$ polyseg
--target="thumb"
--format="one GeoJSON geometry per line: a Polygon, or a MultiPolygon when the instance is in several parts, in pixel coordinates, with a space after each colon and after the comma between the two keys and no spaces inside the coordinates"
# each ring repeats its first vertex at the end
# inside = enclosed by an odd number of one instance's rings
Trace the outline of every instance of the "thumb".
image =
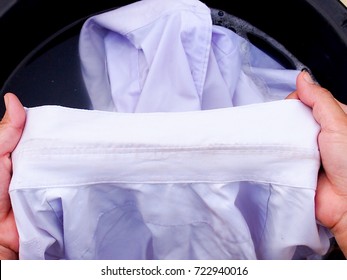
{"type": "Polygon", "coordinates": [[[5,104],[6,108],[6,111],[3,118],[0,123],[0,156],[3,156],[12,152],[16,146],[21,136],[22,132],[24,128],[26,116],[25,110],[21,103],[15,95],[11,93],[7,93],[4,97],[5,104]]]}
{"type": "Polygon", "coordinates": [[[12,167],[11,165],[10,154],[16,146],[21,136],[24,126],[26,115],[24,108],[15,95],[8,92],[4,97],[6,109],[6,113],[0,123],[0,222],[6,217],[10,210],[11,206],[8,194],[8,189],[11,177],[12,167]]]}
{"type": "Polygon", "coordinates": [[[26,116],[24,108],[20,102],[14,94],[8,93],[4,96],[6,110],[5,114],[0,123],[0,232],[1,230],[0,239],[0,257],[12,258],[16,258],[16,252],[18,252],[18,235],[11,205],[10,197],[8,191],[11,179],[12,165],[10,154],[15,148],[22,134],[24,127],[26,116]]]}
{"type": "Polygon", "coordinates": [[[312,78],[310,74],[306,71],[302,71],[297,78],[296,84],[297,88],[296,93],[298,97],[303,103],[312,108],[312,112],[315,119],[320,125],[323,130],[333,131],[337,131],[341,129],[341,125],[346,126],[346,115],[343,109],[338,102],[329,91],[323,88],[316,83],[312,78]]]}

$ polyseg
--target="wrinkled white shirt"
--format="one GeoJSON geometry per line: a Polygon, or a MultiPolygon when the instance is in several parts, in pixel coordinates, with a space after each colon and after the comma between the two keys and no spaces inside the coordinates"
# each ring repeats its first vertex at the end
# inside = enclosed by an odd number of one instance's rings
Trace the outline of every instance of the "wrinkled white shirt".
{"type": "Polygon", "coordinates": [[[323,255],[329,247],[329,233],[315,222],[314,197],[320,163],[317,145],[318,126],[309,109],[298,100],[281,100],[295,88],[295,81],[298,71],[286,70],[264,53],[228,29],[212,25],[210,11],[203,3],[194,0],[178,1],[144,0],[121,8],[91,17],[82,28],[80,38],[80,53],[83,76],[95,110],[90,111],[53,106],[45,106],[27,109],[27,121],[21,140],[13,154],[13,175],[10,187],[10,194],[20,239],[20,259],[279,259],[306,258],[314,254],[323,255]]]}
{"type": "Polygon", "coordinates": [[[80,36],[80,52],[83,75],[94,109],[124,112],[150,112],[189,111],[222,108],[282,99],[295,89],[295,81],[298,71],[285,69],[246,40],[230,30],[223,27],[212,25],[210,9],[197,0],[164,0],[145,0],[89,18],[83,27],[80,36]]]}

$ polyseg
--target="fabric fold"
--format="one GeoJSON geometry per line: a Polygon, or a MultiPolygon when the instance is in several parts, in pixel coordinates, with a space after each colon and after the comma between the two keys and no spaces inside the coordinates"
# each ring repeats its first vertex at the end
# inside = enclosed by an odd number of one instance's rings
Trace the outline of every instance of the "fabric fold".
{"type": "Polygon", "coordinates": [[[314,199],[318,171],[320,164],[316,138],[320,128],[313,118],[310,109],[297,100],[285,100],[223,109],[189,112],[157,113],[141,113],[135,114],[82,110],[51,106],[27,109],[27,122],[22,138],[13,155],[13,175],[10,192],[20,238],[20,257],[24,259],[257,259],[292,259],[299,249],[300,257],[323,253],[329,248],[329,235],[315,222],[314,199]]]}

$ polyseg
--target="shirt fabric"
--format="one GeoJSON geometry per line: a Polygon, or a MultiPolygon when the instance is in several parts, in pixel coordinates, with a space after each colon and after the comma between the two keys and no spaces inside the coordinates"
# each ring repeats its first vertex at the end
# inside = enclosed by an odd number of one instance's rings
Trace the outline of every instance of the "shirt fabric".
{"type": "Polygon", "coordinates": [[[27,111],[27,123],[22,139],[13,156],[14,172],[10,190],[20,238],[20,257],[24,259],[292,259],[299,244],[309,250],[304,254],[324,253],[329,243],[327,233],[316,224],[314,213],[314,199],[319,159],[316,138],[319,128],[307,107],[297,100],[287,100],[230,108],[191,112],[155,113],[141,113],[135,114],[80,110],[50,106],[32,108],[27,111]]]}
{"type": "Polygon", "coordinates": [[[20,239],[20,259],[286,259],[307,258],[325,253],[329,246],[329,232],[315,222],[314,197],[320,163],[317,142],[319,127],[313,118],[310,109],[297,100],[281,100],[295,89],[295,81],[298,71],[285,69],[270,57],[244,39],[228,29],[212,25],[210,10],[201,2],[194,0],[144,0],[89,18],[83,25],[80,36],[80,54],[83,77],[95,110],[84,110],[52,106],[45,106],[27,109],[27,120],[23,135],[13,155],[13,175],[10,187],[10,194],[20,239]]]}
{"type": "Polygon", "coordinates": [[[295,80],[299,71],[285,69],[270,57],[243,38],[226,28],[212,24],[210,9],[201,2],[194,0],[144,0],[92,17],[85,22],[80,34],[80,53],[83,77],[93,105],[94,109],[123,112],[155,112],[190,111],[223,108],[283,99],[295,89],[295,80]]]}

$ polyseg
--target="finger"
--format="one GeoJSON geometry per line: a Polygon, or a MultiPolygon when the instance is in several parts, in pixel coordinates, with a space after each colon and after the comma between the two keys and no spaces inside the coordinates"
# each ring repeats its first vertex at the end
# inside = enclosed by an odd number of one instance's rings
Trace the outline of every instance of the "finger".
{"type": "Polygon", "coordinates": [[[347,113],[347,105],[340,102],[336,100],[337,102],[345,113],[346,115],[347,113]]]}
{"type": "MultiPolygon", "coordinates": [[[[296,91],[294,91],[288,95],[285,99],[299,99],[298,92],[296,91]]],[[[336,101],[344,112],[347,114],[347,105],[342,103],[335,99],[336,101]]]]}
{"type": "Polygon", "coordinates": [[[24,127],[25,119],[25,111],[22,105],[15,95],[11,94],[6,94],[4,98],[5,100],[6,112],[3,118],[0,123],[0,221],[7,217],[8,214],[11,209],[11,205],[10,200],[8,193],[8,189],[10,182],[12,169],[10,155],[16,146],[21,136],[24,127]]]}
{"type": "Polygon", "coordinates": [[[291,93],[284,99],[299,99],[299,97],[297,91],[295,91],[291,93]]]}
{"type": "Polygon", "coordinates": [[[11,93],[7,93],[4,97],[6,109],[5,115],[4,116],[0,123],[0,156],[2,156],[12,152],[17,144],[23,131],[26,115],[24,108],[18,99],[15,95],[11,93]]]}
{"type": "Polygon", "coordinates": [[[340,130],[342,126],[346,127],[347,123],[346,115],[344,111],[340,105],[329,91],[321,87],[314,82],[308,72],[302,71],[297,78],[297,93],[300,100],[308,106],[312,108],[313,115],[317,122],[321,125],[322,129],[336,131],[340,130]]]}

